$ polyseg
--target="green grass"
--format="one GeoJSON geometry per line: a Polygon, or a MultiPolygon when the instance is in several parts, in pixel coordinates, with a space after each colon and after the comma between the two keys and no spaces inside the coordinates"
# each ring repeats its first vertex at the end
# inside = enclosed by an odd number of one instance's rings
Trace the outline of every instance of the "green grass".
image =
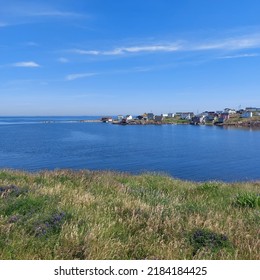
{"type": "Polygon", "coordinates": [[[165,175],[151,174],[143,174],[136,176],[123,173],[61,170],[50,172],[29,173],[6,170],[0,170],[0,259],[187,259],[260,259],[259,227],[260,221],[260,205],[259,201],[260,187],[260,182],[251,182],[226,184],[222,182],[209,182],[199,183],[177,180],[165,175]]]}

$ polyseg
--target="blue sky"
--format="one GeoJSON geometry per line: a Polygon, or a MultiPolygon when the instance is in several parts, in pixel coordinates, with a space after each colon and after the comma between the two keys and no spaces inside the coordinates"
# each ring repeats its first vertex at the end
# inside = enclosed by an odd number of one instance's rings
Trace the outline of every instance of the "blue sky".
{"type": "Polygon", "coordinates": [[[227,107],[236,108],[250,106],[260,106],[260,0],[254,0],[123,0],[41,0],[37,1],[21,0],[0,0],[0,115],[78,115],[137,114],[145,112],[163,113],[181,111],[221,110],[227,107]]]}

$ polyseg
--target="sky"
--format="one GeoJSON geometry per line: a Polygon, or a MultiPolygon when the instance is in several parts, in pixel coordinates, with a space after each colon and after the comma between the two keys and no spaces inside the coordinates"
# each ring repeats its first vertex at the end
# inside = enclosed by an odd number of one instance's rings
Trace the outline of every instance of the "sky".
{"type": "Polygon", "coordinates": [[[201,112],[207,110],[222,110],[227,107],[237,109],[251,106],[260,108],[260,0],[89,0],[0,0],[0,116],[93,115],[140,114],[146,112],[153,112],[157,114],[184,111],[201,112]]]}

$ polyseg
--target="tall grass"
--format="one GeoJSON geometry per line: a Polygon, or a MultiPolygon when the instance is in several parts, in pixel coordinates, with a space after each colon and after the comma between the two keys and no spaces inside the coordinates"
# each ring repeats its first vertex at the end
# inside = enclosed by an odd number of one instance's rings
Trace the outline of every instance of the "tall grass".
{"type": "Polygon", "coordinates": [[[220,182],[197,183],[177,180],[170,177],[156,174],[143,174],[136,176],[122,173],[82,171],[76,172],[65,170],[49,172],[29,173],[6,170],[0,170],[0,259],[256,259],[260,260],[260,206],[259,202],[260,182],[227,184],[220,182]]]}

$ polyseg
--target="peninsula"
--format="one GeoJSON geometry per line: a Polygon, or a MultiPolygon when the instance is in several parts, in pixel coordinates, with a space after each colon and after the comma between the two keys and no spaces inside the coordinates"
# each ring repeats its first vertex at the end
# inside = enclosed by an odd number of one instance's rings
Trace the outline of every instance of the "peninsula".
{"type": "Polygon", "coordinates": [[[145,113],[134,117],[131,115],[118,115],[117,118],[109,117],[102,117],[101,120],[103,122],[116,124],[123,125],[150,125],[173,124],[180,124],[203,125],[230,126],[239,127],[243,127],[260,128],[260,108],[252,107],[248,107],[246,108],[237,110],[226,108],[222,111],[205,111],[196,115],[192,112],[181,112],[164,114],[156,115],[152,113],[145,113]]]}

